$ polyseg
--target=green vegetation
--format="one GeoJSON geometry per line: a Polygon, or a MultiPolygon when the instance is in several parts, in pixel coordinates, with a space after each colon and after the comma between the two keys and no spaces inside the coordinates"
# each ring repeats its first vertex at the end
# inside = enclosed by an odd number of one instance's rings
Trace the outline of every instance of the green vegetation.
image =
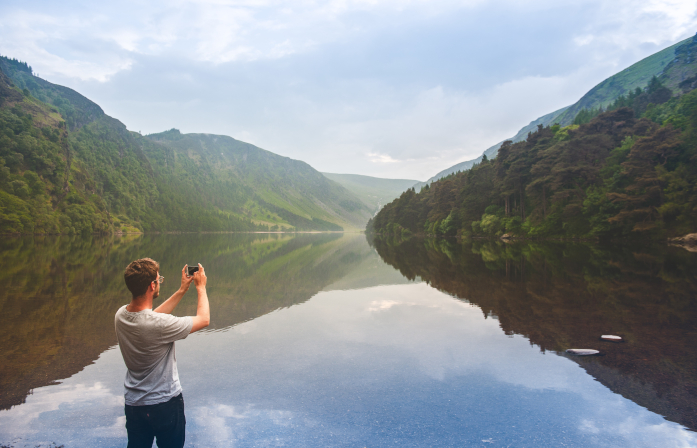
{"type": "MultiPolygon", "coordinates": [[[[585,123],[609,107],[619,96],[626,96],[646,86],[653,77],[658,77],[659,81],[676,95],[685,93],[697,87],[697,39],[694,37],[683,40],[640,61],[599,83],[574,104],[542,116],[519,130],[517,134],[508,140],[516,143],[524,140],[541,125],[545,127],[558,123],[562,126],[585,123]],[[580,116],[579,122],[574,121],[580,116]]],[[[459,163],[435,175],[426,182],[430,183],[458,171],[464,171],[481,162],[481,156],[476,159],[459,163]]],[[[495,158],[503,141],[483,151],[491,159],[495,158]]],[[[423,184],[416,184],[416,189],[422,188],[423,184]]]]}
{"type": "Polygon", "coordinates": [[[662,84],[658,77],[654,76],[651,79],[645,89],[637,88],[625,95],[620,95],[611,103],[605,109],[601,106],[597,108],[587,109],[581,109],[574,119],[573,124],[578,125],[589,123],[592,119],[604,112],[618,109],[622,107],[631,107],[634,111],[636,116],[642,116],[647,110],[647,108],[652,107],[658,104],[662,104],[672,99],[673,95],[672,91],[662,84]]]}
{"type": "Polygon", "coordinates": [[[504,142],[495,161],[486,160],[466,172],[450,175],[418,193],[411,189],[381,210],[369,224],[369,230],[405,236],[409,233],[419,234],[496,236],[505,233],[528,237],[597,238],[661,238],[695,232],[697,226],[697,89],[676,98],[665,94],[666,88],[654,77],[647,88],[617,99],[609,109],[618,108],[601,114],[586,124],[563,127],[557,125],[545,127],[541,125],[521,143],[504,142]]]}
{"type": "MultiPolygon", "coordinates": [[[[346,174],[322,173],[325,177],[336,182],[358,197],[373,213],[377,212],[382,206],[398,197],[402,192],[420,182],[416,180],[400,179],[386,179],[360,175],[346,174]]],[[[358,208],[360,204],[348,204],[349,207],[354,207],[358,208]]]]}
{"type": "Polygon", "coordinates": [[[687,60],[680,61],[680,53],[691,52],[696,44],[695,38],[688,38],[642,60],[603,81],[594,87],[577,102],[566,109],[546,123],[541,123],[545,126],[554,123],[559,123],[564,126],[572,123],[577,115],[584,109],[589,110],[598,110],[609,107],[618,97],[629,94],[637,89],[642,89],[649,83],[652,78],[659,77],[662,83],[671,90],[678,92],[674,80],[678,77],[682,77],[685,68],[697,74],[697,67],[685,67],[687,60]]]}
{"type": "Polygon", "coordinates": [[[280,156],[229,137],[203,134],[182,135],[176,129],[145,137],[127,130],[123,124],[105,114],[100,107],[73,90],[52,84],[33,75],[29,64],[0,56],[0,234],[15,233],[79,234],[88,233],[126,233],[150,231],[169,231],[342,230],[346,228],[363,228],[371,212],[358,198],[305,163],[280,156]]]}
{"type": "Polygon", "coordinates": [[[163,188],[172,198],[171,205],[163,215],[170,216],[180,215],[189,203],[204,203],[207,210],[214,209],[221,216],[231,220],[247,221],[262,230],[277,230],[281,229],[339,231],[346,225],[356,227],[363,226],[369,215],[366,207],[348,210],[341,204],[350,201],[356,202],[356,198],[340,186],[328,180],[306,163],[277,155],[247,143],[225,136],[204,134],[181,134],[176,128],[168,131],[143,137],[135,135],[145,155],[161,178],[163,188]]]}

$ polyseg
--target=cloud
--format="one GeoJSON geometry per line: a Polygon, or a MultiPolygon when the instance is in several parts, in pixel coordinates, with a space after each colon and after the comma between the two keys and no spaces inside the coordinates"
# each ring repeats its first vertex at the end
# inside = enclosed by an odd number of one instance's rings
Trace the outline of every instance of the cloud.
{"type": "Polygon", "coordinates": [[[308,51],[332,41],[346,39],[352,34],[361,32],[361,26],[343,18],[361,12],[371,12],[382,16],[426,7],[426,2],[360,1],[298,2],[291,4],[279,1],[202,1],[179,0],[172,2],[144,2],[125,1],[96,4],[86,7],[82,4],[67,2],[60,8],[41,2],[30,3],[8,2],[0,10],[3,14],[1,43],[4,51],[13,56],[29,60],[43,73],[64,75],[84,80],[93,79],[103,83],[117,72],[129,69],[133,61],[129,56],[136,54],[157,56],[168,54],[190,60],[217,64],[239,61],[246,62],[264,59],[276,59],[308,51]],[[73,50],[87,41],[92,49],[84,52],[73,50]]]}
{"type": "Polygon", "coordinates": [[[563,77],[550,77],[532,76],[513,80],[476,92],[444,88],[439,86],[414,93],[401,104],[396,101],[392,104],[355,105],[353,115],[342,120],[331,117],[331,110],[325,111],[324,135],[315,136],[315,142],[309,142],[303,147],[314,146],[326,148],[324,152],[333,158],[344,157],[341,165],[390,165],[390,171],[397,176],[424,178],[425,173],[434,173],[452,164],[475,158],[485,149],[501,140],[514,134],[531,120],[568,104],[559,98],[579,97],[592,86],[584,81],[590,70],[582,70],[573,76],[563,77]],[[336,142],[342,142],[352,150],[336,151],[328,150],[336,147],[336,142]],[[358,152],[358,160],[352,163],[349,159],[357,157],[351,153],[358,152]],[[361,118],[372,115],[372,119],[361,118]]]}
{"type": "Polygon", "coordinates": [[[596,43],[616,46],[621,50],[631,50],[636,47],[636,43],[649,43],[659,45],[676,41],[688,34],[695,34],[695,20],[697,16],[697,4],[691,1],[677,0],[652,0],[640,2],[628,0],[622,0],[614,2],[598,2],[594,20],[583,26],[596,43]]]}
{"type": "Polygon", "coordinates": [[[129,1],[85,4],[68,1],[60,4],[11,0],[0,5],[0,46],[2,53],[28,61],[43,78],[77,89],[133,129],[151,133],[176,126],[184,131],[228,134],[277,153],[302,160],[323,171],[425,179],[453,164],[479,156],[484,149],[516,133],[518,129],[542,115],[572,103],[604,78],[696,31],[697,7],[693,1],[569,1],[536,0],[523,3],[510,0],[488,1],[307,0],[290,3],[273,0],[141,2],[129,1]]]}
{"type": "Polygon", "coordinates": [[[374,163],[384,164],[387,163],[398,163],[399,161],[386,154],[381,154],[369,152],[367,155],[370,161],[374,163]]]}
{"type": "Polygon", "coordinates": [[[368,308],[368,312],[378,312],[390,309],[391,308],[396,305],[400,305],[402,303],[392,300],[377,300],[371,302],[368,308]]]}

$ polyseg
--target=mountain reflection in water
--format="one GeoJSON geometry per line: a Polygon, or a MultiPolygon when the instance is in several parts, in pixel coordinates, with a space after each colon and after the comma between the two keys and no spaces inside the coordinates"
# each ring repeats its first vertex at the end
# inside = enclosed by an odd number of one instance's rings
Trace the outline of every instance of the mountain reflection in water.
{"type": "MultiPolygon", "coordinates": [[[[695,429],[695,254],[674,247],[629,248],[576,244],[512,244],[484,241],[366,239],[365,235],[186,234],[115,237],[58,237],[6,238],[0,241],[0,277],[5,287],[0,292],[0,444],[18,448],[54,445],[124,447],[123,384],[124,367],[113,331],[113,313],[130,299],[121,275],[131,260],[146,256],[159,260],[165,280],[158,303],[177,290],[182,264],[202,262],[208,272],[212,327],[177,344],[180,372],[187,401],[187,446],[257,446],[267,444],[299,446],[468,446],[491,442],[495,446],[658,446],[697,446],[695,434],[659,416],[695,429]],[[606,357],[568,359],[554,355],[568,348],[600,348],[606,357]],[[628,342],[619,344],[599,341],[601,333],[623,335],[628,342]]],[[[176,310],[178,316],[196,313],[196,294],[191,290],[176,310]]]]}
{"type": "Polygon", "coordinates": [[[406,241],[387,237],[376,237],[368,239],[383,259],[408,278],[420,277],[434,287],[480,307],[486,316],[496,317],[506,334],[521,334],[543,351],[554,351],[562,355],[567,348],[595,348],[606,355],[599,357],[570,357],[595,378],[613,391],[652,411],[692,429],[697,430],[697,255],[676,247],[657,246],[637,247],[609,247],[590,244],[475,241],[459,243],[454,240],[412,238],[406,241]],[[602,334],[622,335],[626,342],[618,343],[599,341],[602,334]]]}
{"type": "MultiPolygon", "coordinates": [[[[357,270],[372,252],[358,234],[347,243],[339,234],[302,235],[278,234],[227,234],[211,235],[185,234],[112,237],[47,237],[3,238],[0,242],[0,280],[4,286],[0,291],[0,380],[0,409],[6,409],[24,402],[31,390],[71,376],[93,362],[108,348],[116,344],[112,318],[117,309],[128,302],[130,295],[123,281],[123,270],[133,259],[150,257],[160,262],[160,271],[166,278],[156,305],[170,296],[179,286],[179,272],[185,263],[202,263],[212,281],[207,289],[213,314],[209,331],[224,328],[253,319],[274,310],[306,301],[326,286],[343,278],[351,271],[357,270]]],[[[192,315],[196,314],[196,293],[191,289],[177,308],[175,315],[192,315]]]]}

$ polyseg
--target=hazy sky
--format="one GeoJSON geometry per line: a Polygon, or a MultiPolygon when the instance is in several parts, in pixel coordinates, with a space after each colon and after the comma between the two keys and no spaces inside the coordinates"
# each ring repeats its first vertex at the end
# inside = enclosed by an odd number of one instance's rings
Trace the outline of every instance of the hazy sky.
{"type": "Polygon", "coordinates": [[[106,113],[122,121],[130,130],[152,133],[176,127],[182,131],[225,134],[282,155],[306,161],[320,171],[423,180],[456,163],[477,157],[481,152],[542,115],[572,103],[600,81],[639,60],[697,32],[697,1],[662,0],[411,1],[351,0],[282,2],[270,0],[228,1],[224,0],[124,2],[4,0],[0,6],[0,54],[27,61],[43,79],[73,88],[102,106],[106,113]]]}

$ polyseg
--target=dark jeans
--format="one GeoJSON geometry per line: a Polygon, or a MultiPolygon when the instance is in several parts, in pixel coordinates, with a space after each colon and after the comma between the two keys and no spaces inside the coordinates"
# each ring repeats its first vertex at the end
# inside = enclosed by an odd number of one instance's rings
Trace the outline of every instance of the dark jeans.
{"type": "Polygon", "coordinates": [[[152,405],[138,406],[125,405],[126,427],[128,435],[128,448],[151,448],[156,436],[158,448],[183,448],[185,440],[185,427],[184,402],[182,393],[166,402],[152,405]]]}

